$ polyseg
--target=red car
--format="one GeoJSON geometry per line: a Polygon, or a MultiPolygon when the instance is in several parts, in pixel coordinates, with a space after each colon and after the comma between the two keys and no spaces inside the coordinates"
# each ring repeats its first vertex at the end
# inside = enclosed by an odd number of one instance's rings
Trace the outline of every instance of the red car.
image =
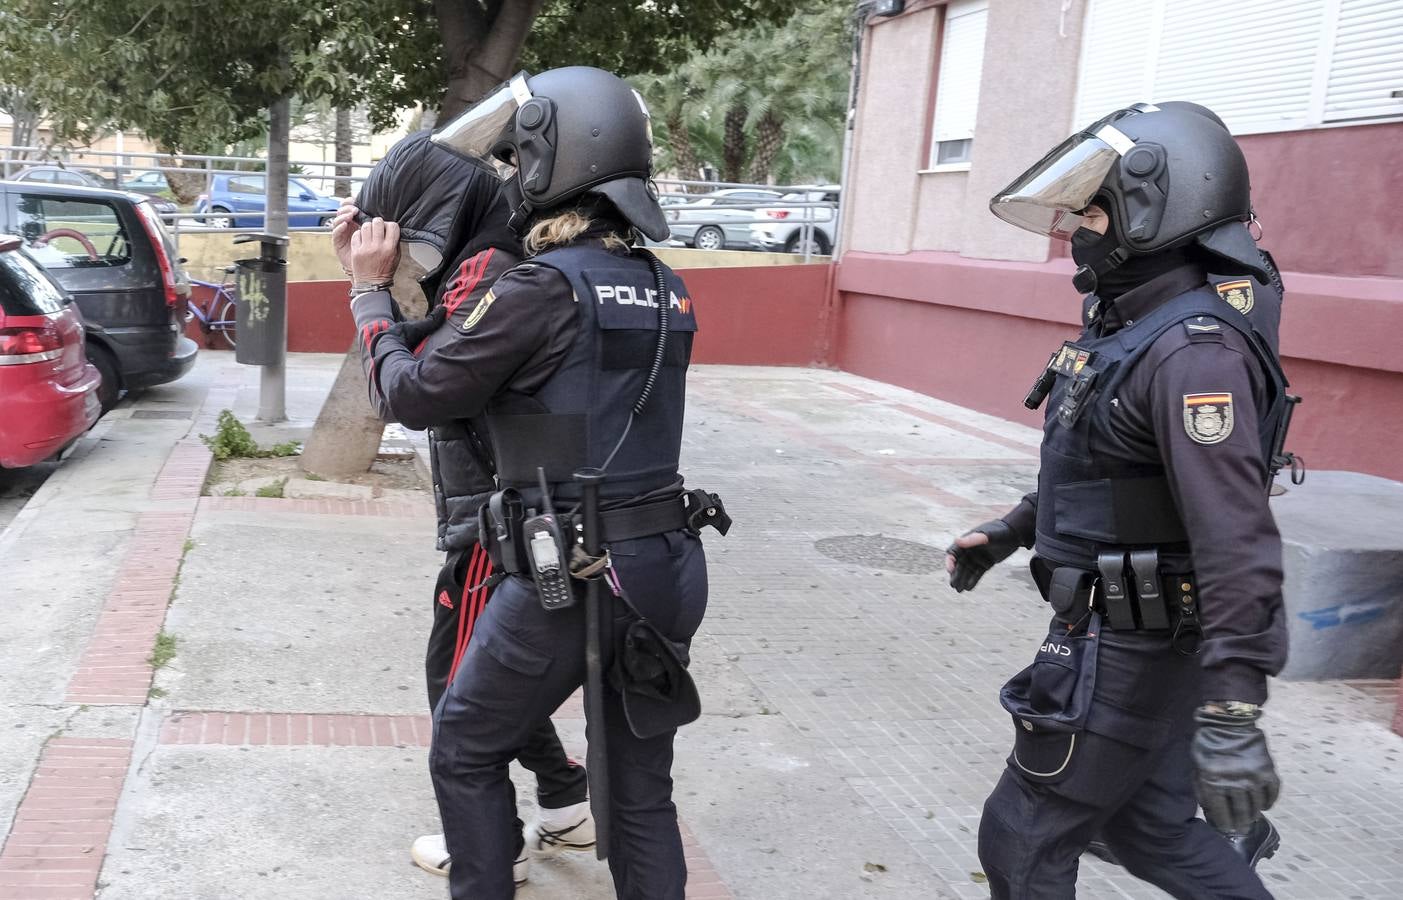
{"type": "Polygon", "coordinates": [[[98,391],[101,374],[86,360],[83,323],[77,308],[37,264],[24,253],[20,238],[0,236],[0,469],[30,466],[61,452],[96,422],[100,414],[98,391]]]}

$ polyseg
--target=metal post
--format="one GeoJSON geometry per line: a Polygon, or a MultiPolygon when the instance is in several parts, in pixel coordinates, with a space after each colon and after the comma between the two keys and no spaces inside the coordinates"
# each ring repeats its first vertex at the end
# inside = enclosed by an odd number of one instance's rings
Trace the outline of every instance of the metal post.
{"type": "MultiPolygon", "coordinates": [[[[270,107],[268,156],[264,229],[267,234],[285,237],[288,233],[288,158],[290,123],[290,99],[284,96],[270,107]]],[[[266,423],[286,421],[286,382],[285,365],[286,341],[278,348],[275,361],[263,366],[261,370],[258,421],[266,423]]],[[[272,304],[285,317],[280,330],[286,334],[286,297],[272,304]]]]}

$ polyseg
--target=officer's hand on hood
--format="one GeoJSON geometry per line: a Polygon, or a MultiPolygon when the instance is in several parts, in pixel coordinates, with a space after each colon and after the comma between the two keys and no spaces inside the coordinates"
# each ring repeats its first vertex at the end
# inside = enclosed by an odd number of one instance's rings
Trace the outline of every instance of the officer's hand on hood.
{"type": "Polygon", "coordinates": [[[349,276],[353,274],[351,266],[351,237],[359,228],[358,218],[360,214],[358,207],[349,200],[344,200],[333,220],[331,231],[333,246],[343,272],[349,276]]]}
{"type": "Polygon", "coordinates": [[[950,584],[958,592],[971,590],[991,567],[1011,555],[1020,545],[1018,536],[1008,524],[1001,520],[991,520],[957,538],[947,550],[946,569],[950,577],[950,584]]]}
{"type": "Polygon", "coordinates": [[[397,224],[377,217],[365,223],[350,236],[351,267],[356,284],[378,284],[392,282],[397,265],[399,253],[399,228],[397,224]]]}

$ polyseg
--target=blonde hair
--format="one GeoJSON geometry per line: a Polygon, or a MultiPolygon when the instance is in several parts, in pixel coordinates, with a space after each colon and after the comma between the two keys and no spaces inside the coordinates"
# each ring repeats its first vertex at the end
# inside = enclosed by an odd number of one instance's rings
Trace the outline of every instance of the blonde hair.
{"type": "MultiPolygon", "coordinates": [[[[578,209],[570,208],[533,223],[523,241],[523,247],[528,257],[534,256],[554,247],[570,244],[590,229],[595,224],[595,219],[583,213],[578,209]]],[[[629,242],[617,233],[611,232],[602,237],[605,250],[627,252],[630,248],[629,242]]]]}

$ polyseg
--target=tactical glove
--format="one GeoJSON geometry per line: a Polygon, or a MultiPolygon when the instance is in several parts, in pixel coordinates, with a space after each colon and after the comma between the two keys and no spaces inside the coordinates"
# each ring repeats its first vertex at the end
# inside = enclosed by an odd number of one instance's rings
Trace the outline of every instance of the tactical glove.
{"type": "Polygon", "coordinates": [[[442,325],[448,315],[445,305],[440,305],[424,318],[399,322],[389,328],[382,336],[393,334],[412,352],[442,325]]]}
{"type": "Polygon", "coordinates": [[[965,549],[952,542],[946,553],[955,558],[955,568],[950,577],[950,584],[958,593],[973,589],[985,573],[994,565],[1004,560],[1020,547],[1020,541],[1013,529],[1000,518],[978,526],[965,534],[982,533],[988,537],[988,543],[965,549]]]}
{"type": "Polygon", "coordinates": [[[1247,832],[1262,813],[1273,805],[1279,793],[1280,783],[1263,733],[1256,724],[1262,712],[1255,705],[1240,703],[1201,706],[1194,715],[1198,726],[1191,748],[1192,757],[1197,770],[1196,781],[1198,798],[1209,824],[1223,832],[1247,832]]]}

